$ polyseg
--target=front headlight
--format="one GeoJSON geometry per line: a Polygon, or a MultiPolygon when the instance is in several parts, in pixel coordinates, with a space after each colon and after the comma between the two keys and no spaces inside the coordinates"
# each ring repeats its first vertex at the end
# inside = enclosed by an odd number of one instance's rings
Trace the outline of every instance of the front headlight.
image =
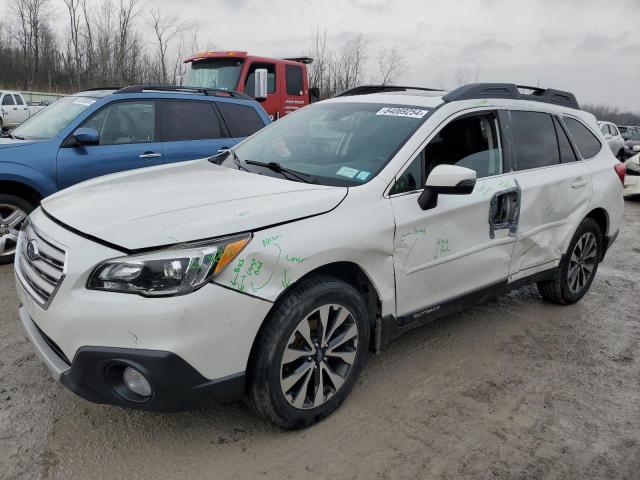
{"type": "Polygon", "coordinates": [[[90,276],[87,285],[88,289],[137,294],[150,297],[176,295],[180,295],[192,292],[209,282],[229,264],[242,250],[251,239],[251,234],[229,237],[215,241],[202,242],[182,245],[139,255],[129,256],[106,261],[97,266],[90,276]]]}

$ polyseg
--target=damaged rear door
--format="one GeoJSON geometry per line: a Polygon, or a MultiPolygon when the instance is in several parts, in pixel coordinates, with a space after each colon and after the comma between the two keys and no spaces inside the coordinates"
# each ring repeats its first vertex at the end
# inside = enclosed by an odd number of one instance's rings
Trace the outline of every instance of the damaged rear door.
{"type": "Polygon", "coordinates": [[[586,214],[592,192],[591,175],[577,154],[564,127],[557,117],[548,113],[518,110],[509,112],[509,131],[513,154],[513,165],[516,179],[521,189],[521,208],[516,245],[510,270],[510,280],[516,280],[557,266],[561,258],[563,245],[586,214]]]}

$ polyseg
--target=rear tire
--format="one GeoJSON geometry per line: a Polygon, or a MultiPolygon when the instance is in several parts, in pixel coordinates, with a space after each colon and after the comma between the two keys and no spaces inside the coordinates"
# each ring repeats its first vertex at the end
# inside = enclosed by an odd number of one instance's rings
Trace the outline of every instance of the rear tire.
{"type": "Polygon", "coordinates": [[[544,299],[559,304],[566,305],[575,303],[581,299],[589,289],[597,271],[599,261],[602,257],[603,241],[603,234],[598,225],[593,219],[587,218],[580,224],[571,241],[569,247],[560,264],[560,275],[557,279],[537,283],[538,291],[544,299]]]}
{"type": "Polygon", "coordinates": [[[0,265],[13,262],[18,233],[26,217],[33,211],[34,207],[30,202],[14,195],[0,194],[0,265]]]}
{"type": "Polygon", "coordinates": [[[624,150],[620,150],[617,155],[617,159],[621,162],[624,162],[625,160],[624,150]]]}
{"type": "Polygon", "coordinates": [[[248,404],[260,415],[265,417],[280,428],[289,429],[303,428],[321,420],[336,410],[349,394],[356,382],[364,364],[368,346],[370,329],[366,305],[362,297],[354,287],[331,276],[317,276],[304,280],[292,288],[273,308],[257,341],[249,371],[248,404]]]}

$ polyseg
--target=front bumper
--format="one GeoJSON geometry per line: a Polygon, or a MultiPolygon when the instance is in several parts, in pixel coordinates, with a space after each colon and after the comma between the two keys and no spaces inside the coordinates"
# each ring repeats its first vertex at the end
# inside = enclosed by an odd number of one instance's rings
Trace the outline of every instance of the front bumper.
{"type": "Polygon", "coordinates": [[[241,399],[245,390],[245,372],[214,380],[207,379],[180,357],[170,352],[153,350],[89,346],[81,347],[70,363],[56,344],[41,331],[28,315],[25,306],[20,306],[19,315],[24,331],[34,347],[37,355],[47,367],[55,378],[79,396],[91,402],[152,411],[173,411],[182,410],[206,403],[214,402],[218,403],[235,401],[241,399]],[[122,374],[126,366],[133,367],[146,377],[152,388],[152,396],[144,398],[136,395],[127,389],[122,379],[122,374]]]}
{"type": "Polygon", "coordinates": [[[217,284],[209,284],[187,295],[157,298],[145,298],[137,295],[89,290],[85,287],[88,275],[101,261],[124,254],[95,243],[51,221],[38,208],[30,217],[33,224],[48,237],[65,246],[66,256],[63,278],[46,306],[37,302],[29,292],[19,269],[16,270],[17,292],[21,303],[20,316],[23,326],[37,353],[55,378],[83,397],[91,401],[155,410],[183,408],[202,399],[225,401],[237,398],[244,385],[243,378],[256,336],[273,303],[217,284]],[[115,359],[123,365],[133,362],[149,374],[157,392],[151,400],[137,404],[120,395],[107,375],[114,373],[108,362],[115,359]]]}

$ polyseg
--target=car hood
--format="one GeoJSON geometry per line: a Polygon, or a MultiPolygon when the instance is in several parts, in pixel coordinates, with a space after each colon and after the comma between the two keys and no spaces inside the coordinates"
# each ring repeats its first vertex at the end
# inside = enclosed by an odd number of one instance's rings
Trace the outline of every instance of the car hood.
{"type": "Polygon", "coordinates": [[[640,145],[640,140],[627,140],[626,139],[625,144],[628,147],[632,147],[636,145],[640,145]]]}
{"type": "Polygon", "coordinates": [[[348,191],[347,187],[331,187],[301,183],[222,167],[203,160],[135,170],[103,177],[82,183],[53,195],[42,202],[43,209],[52,217],[80,232],[129,250],[168,245],[244,232],[327,212],[336,207],[345,197],[348,191]]]}
{"type": "Polygon", "coordinates": [[[37,142],[32,140],[25,140],[17,139],[6,137],[0,137],[0,150],[10,148],[25,146],[30,145],[37,142]]]}

